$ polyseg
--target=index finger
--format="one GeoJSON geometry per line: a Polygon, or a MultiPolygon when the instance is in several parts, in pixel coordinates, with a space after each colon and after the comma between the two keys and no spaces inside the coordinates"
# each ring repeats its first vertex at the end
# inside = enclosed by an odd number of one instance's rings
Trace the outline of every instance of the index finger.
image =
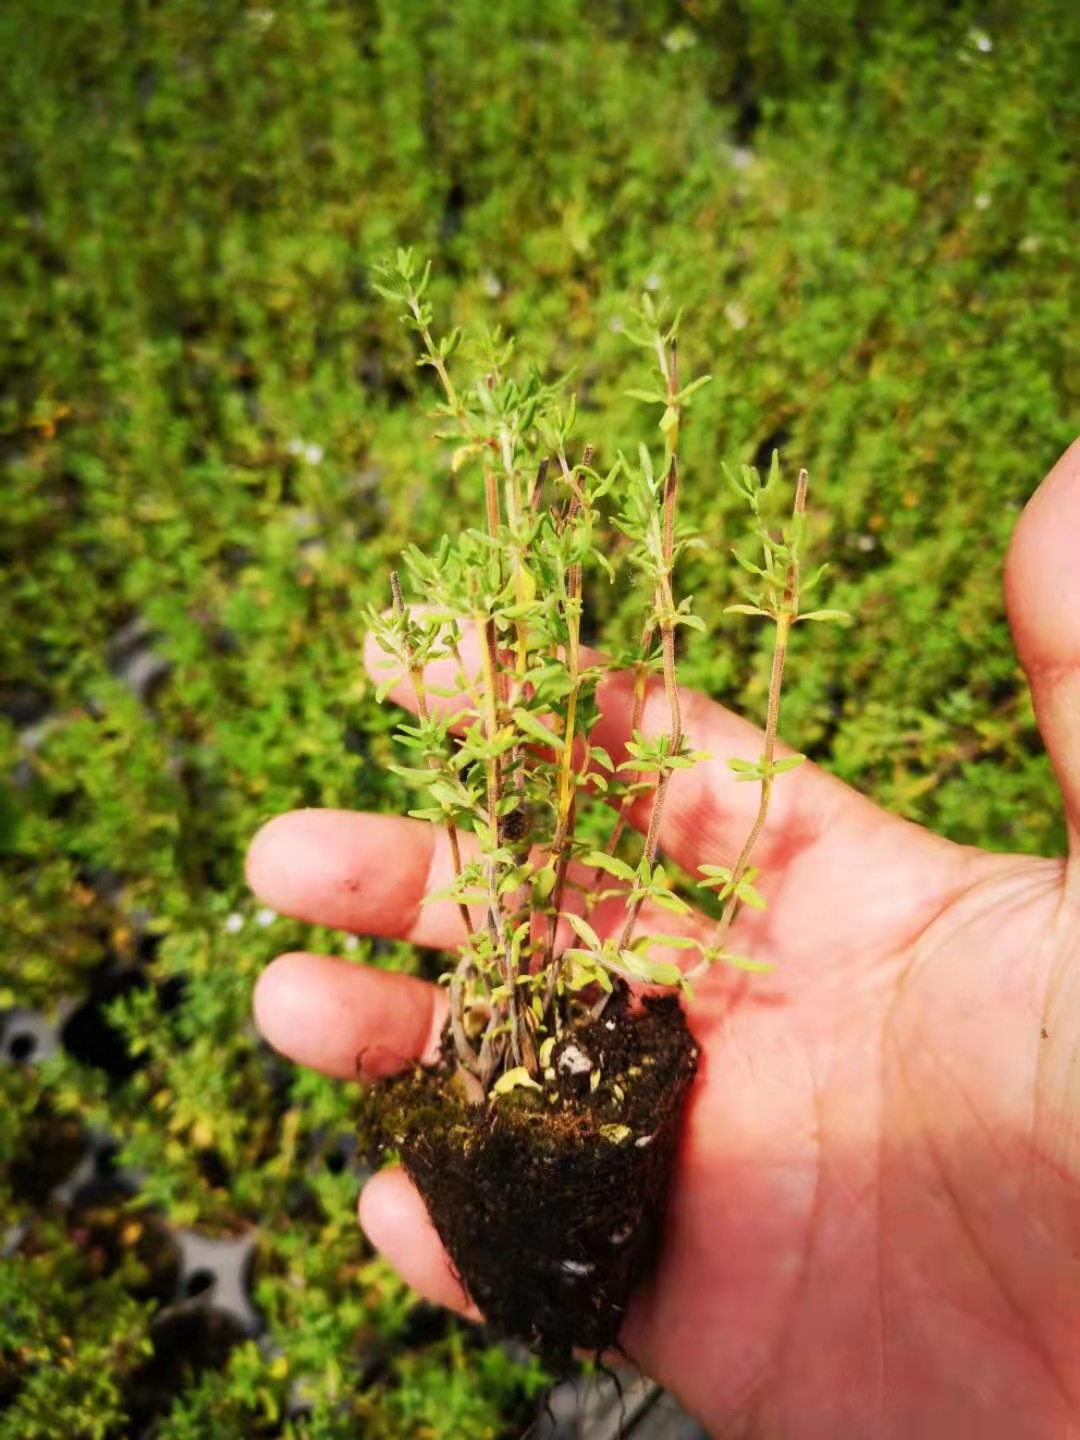
{"type": "MultiPolygon", "coordinates": [[[[257,896],[273,910],[307,922],[372,936],[394,938],[423,946],[450,949],[463,942],[466,932],[458,905],[448,899],[424,903],[428,894],[449,885],[454,877],[454,861],[445,830],[422,821],[404,817],[329,809],[306,809],[278,815],[263,825],[250,844],[246,866],[248,883],[257,896]]],[[[462,834],[459,842],[463,856],[470,856],[474,848],[472,835],[462,834]]]]}

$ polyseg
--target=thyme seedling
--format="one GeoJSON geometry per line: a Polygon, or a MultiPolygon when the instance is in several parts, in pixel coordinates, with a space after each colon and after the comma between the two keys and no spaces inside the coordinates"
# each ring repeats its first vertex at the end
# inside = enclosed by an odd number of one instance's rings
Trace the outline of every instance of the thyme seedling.
{"type": "Polygon", "coordinates": [[[436,410],[442,437],[454,441],[453,473],[479,470],[485,524],[444,540],[432,556],[408,549],[403,566],[423,606],[410,607],[395,573],[389,613],[370,615],[372,630],[396,667],[382,690],[407,674],[414,692],[417,721],[400,726],[400,742],[420,762],[396,768],[424,797],[411,813],[446,827],[454,879],[437,897],[457,904],[465,931],[461,956],[449,976],[449,1035],[470,1101],[544,1085],[552,1043],[633,983],[676,988],[714,962],[747,963],[728,951],[728,938],[740,906],[761,904],[751,858],[763,830],[775,781],[804,757],[775,758],[781,691],[790,632],[799,621],[838,618],[839,611],[800,612],[800,599],[821,577],[802,578],[807,478],[801,471],[791,521],[778,539],[768,530],[762,497],[778,476],[777,460],[766,482],[749,466],[728,477],[748,505],[760,558],[739,560],[756,581],[747,601],[728,608],[772,620],[776,634],[763,752],[757,762],[730,760],[737,778],[762,786],[757,816],[733,867],[703,867],[701,882],[721,895],[722,915],[710,944],[644,930],[642,917],[659,909],[684,914],[690,906],[671,888],[659,856],[663,815],[675,773],[702,759],[685,737],[676,668],[678,627],[705,629],[689,598],[677,598],[675,578],[680,557],[694,539],[679,522],[680,430],[695,393],[710,379],[680,380],[677,317],[645,296],[631,338],[654,358],[659,383],[629,395],[661,410],[662,453],[658,465],[647,446],[596,468],[592,446],[575,441],[576,402],[533,370],[513,367],[513,347],[496,335],[484,342],[473,378],[454,384],[448,362],[464,348],[459,330],[437,340],[428,292],[431,271],[404,249],[381,271],[377,289],[399,307],[443,393],[436,410]],[[645,599],[627,755],[617,761],[593,741],[598,685],[606,670],[581,644],[585,574],[611,572],[604,515],[610,510],[645,599]],[[578,835],[579,811],[596,798],[615,812],[607,845],[601,849],[578,835]],[[626,901],[623,922],[603,938],[592,923],[595,901],[613,881],[626,901]],[[668,718],[663,734],[647,736],[642,725],[650,675],[660,673],[668,718]],[[644,795],[650,802],[643,846],[635,864],[620,853],[632,811],[644,795]],[[449,661],[453,680],[434,707],[424,670],[433,660],[449,661]],[[685,972],[665,955],[680,947],[701,952],[685,972]],[[564,921],[577,942],[566,945],[564,921]]]}

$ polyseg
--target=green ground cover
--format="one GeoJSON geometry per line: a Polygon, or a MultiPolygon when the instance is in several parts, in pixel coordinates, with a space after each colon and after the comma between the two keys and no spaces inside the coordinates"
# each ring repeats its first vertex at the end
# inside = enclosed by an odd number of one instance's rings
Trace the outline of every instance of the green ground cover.
{"type": "MultiPolygon", "coordinates": [[[[129,974],[107,1012],[131,1054],[123,1076],[70,1056],[0,1067],[0,1227],[29,1226],[19,1251],[0,1267],[0,1436],[282,1435],[488,1437],[516,1434],[540,1379],[428,1318],[365,1250],[353,1224],[356,1177],[328,1162],[352,1128],[350,1089],[275,1066],[247,1021],[253,980],[275,952],[342,941],[257,912],[242,883],[245,843],[265,817],[301,804],[397,810],[405,796],[384,769],[392,724],[360,672],[362,617],[406,539],[428,545],[447,521],[446,458],[430,442],[428,379],[412,367],[408,338],[370,286],[371,266],[394,243],[413,243],[436,261],[435,301],[446,323],[498,323],[549,370],[577,367],[580,407],[599,458],[648,422],[623,392],[642,377],[621,329],[641,288],[664,290],[686,308],[682,345],[693,372],[712,371],[686,436],[684,512],[708,542],[681,577],[712,632],[687,644],[682,678],[760,718],[768,660],[751,630],[720,616],[736,581],[727,551],[738,510],[720,485],[720,463],[782,458],[811,468],[817,549],[834,564],[830,601],[857,616],[855,627],[796,641],[783,731],[815,759],[893,808],[960,840],[1003,850],[1058,852],[1065,843],[1057,798],[1004,622],[1000,568],[1016,514],[1077,427],[1075,156],[1080,148],[1080,19],[1073,5],[717,0],[594,6],[563,0],[355,0],[255,6],[14,0],[0,15],[6,84],[0,88],[0,451],[4,464],[0,564],[0,1007],[49,1008],[129,974]],[[162,1301],[136,1240],[95,1248],[61,1207],[43,1207],[35,1170],[69,1121],[114,1136],[147,1201],[176,1224],[223,1234],[258,1227],[254,1295],[272,1344],[247,1341],[149,1386],[162,1301]],[[140,632],[169,668],[135,691],[120,652],[140,632]]],[[[593,594],[599,636],[615,644],[638,612],[618,587],[593,594]]],[[[359,940],[348,953],[394,967],[424,964],[409,951],[359,940]]]]}

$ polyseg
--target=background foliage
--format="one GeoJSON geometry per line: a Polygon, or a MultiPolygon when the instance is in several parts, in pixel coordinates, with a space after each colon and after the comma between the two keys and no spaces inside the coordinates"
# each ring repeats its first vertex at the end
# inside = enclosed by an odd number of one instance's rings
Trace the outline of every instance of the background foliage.
{"type": "MultiPolygon", "coordinates": [[[[413,370],[407,338],[370,288],[370,264],[398,241],[434,256],[442,320],[499,322],[552,371],[573,364],[599,462],[646,423],[623,393],[641,365],[619,332],[641,287],[663,289],[684,305],[687,365],[714,372],[685,439],[685,513],[710,542],[682,577],[714,632],[687,645],[683,678],[760,716],[766,669],[750,631],[717,619],[733,588],[719,460],[809,465],[819,544],[836,565],[829,601],[858,614],[855,629],[797,640],[783,730],[801,749],[901,813],[990,848],[1055,851],[1064,843],[1056,797],[1003,621],[1000,566],[1016,515],[1076,427],[1075,155],[1080,147],[1080,19],[1073,5],[870,0],[670,0],[592,7],[570,0],[316,0],[280,6],[15,0],[0,13],[0,208],[3,502],[0,649],[0,1007],[89,1007],[100,1041],[0,1068],[0,1224],[15,1251],[0,1271],[0,1437],[269,1435],[490,1436],[512,1435],[540,1380],[417,1309],[354,1233],[350,1089],[284,1069],[267,1054],[247,1019],[253,978],[275,952],[343,943],[255,910],[243,887],[242,851],[262,819],[298,804],[397,809],[403,797],[384,769],[390,725],[359,670],[360,618],[407,537],[427,545],[447,521],[446,459],[430,441],[428,379],[413,370]],[[153,1215],[219,1235],[253,1230],[261,1339],[206,1335],[165,1375],[161,1327],[177,1310],[146,1236],[153,1215]],[[79,1132],[112,1136],[143,1188],[101,1232],[45,1198],[42,1176],[79,1132]]],[[[633,612],[618,588],[593,595],[598,634],[621,635],[633,612]]],[[[345,953],[402,967],[423,963],[403,950],[357,941],[345,953]]]]}

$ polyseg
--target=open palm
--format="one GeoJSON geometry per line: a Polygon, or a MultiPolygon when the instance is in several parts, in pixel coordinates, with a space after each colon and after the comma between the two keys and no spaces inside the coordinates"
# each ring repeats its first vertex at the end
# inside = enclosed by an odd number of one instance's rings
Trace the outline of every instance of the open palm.
{"type": "MultiPolygon", "coordinates": [[[[1080,1436],[1080,1071],[1080,894],[1066,862],[990,854],[953,845],[888,814],[817,768],[806,765],[782,781],[757,855],[769,909],[742,917],[733,944],[776,965],[765,977],[714,970],[700,983],[689,1017],[703,1057],[689,1104],[660,1268],[634,1302],[622,1339],[628,1351],[718,1435],[816,1437],[1080,1436]]],[[[314,922],[450,948],[461,936],[453,906],[420,902],[451,877],[444,838],[420,821],[312,810],[273,819],[254,840],[249,861],[250,882],[266,904],[314,922]]],[[[1013,541],[1007,576],[1010,615],[1045,740],[1061,782],[1074,850],[1080,842],[1080,446],[1073,446],[1030,504],[1013,541]]],[[[412,978],[365,970],[325,956],[286,955],[266,970],[255,995],[258,1024],[271,1042],[296,1060],[351,1079],[361,1050],[369,1076],[437,1052],[443,993],[412,978]]],[[[752,786],[735,784],[722,757],[757,756],[759,733],[712,701],[684,695],[689,743],[719,757],[675,776],[665,817],[663,850],[685,868],[733,862],[757,800],[752,786]]],[[[415,1287],[440,1302],[467,1307],[418,1196],[400,1171],[383,1172],[366,1187],[360,1211],[367,1233],[415,1287]]],[[[629,680],[616,676],[603,686],[597,741],[618,758],[631,713],[629,680]]],[[[667,708],[658,694],[642,728],[662,730],[667,708]]]]}

